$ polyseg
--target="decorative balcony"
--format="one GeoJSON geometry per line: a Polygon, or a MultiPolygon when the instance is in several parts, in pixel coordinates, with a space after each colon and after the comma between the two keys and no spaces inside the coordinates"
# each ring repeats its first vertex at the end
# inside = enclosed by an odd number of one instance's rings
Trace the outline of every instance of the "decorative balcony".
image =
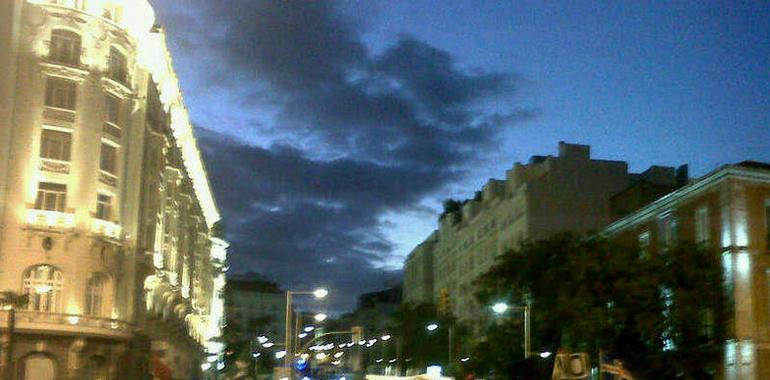
{"type": "MultiPolygon", "coordinates": [[[[16,330],[21,331],[38,332],[50,335],[52,331],[67,334],[121,338],[129,338],[131,334],[131,327],[126,321],[115,319],[103,318],[81,315],[51,313],[23,310],[16,310],[16,330]]],[[[5,328],[7,325],[8,311],[0,311],[0,328],[5,328]]]]}
{"type": "Polygon", "coordinates": [[[94,234],[103,236],[112,239],[116,240],[120,240],[122,236],[122,227],[115,223],[95,218],[93,219],[91,229],[94,234]]]}
{"type": "Polygon", "coordinates": [[[118,181],[117,177],[109,173],[102,171],[100,171],[99,176],[99,182],[112,187],[117,187],[118,181]]]}
{"type": "Polygon", "coordinates": [[[26,215],[28,224],[33,227],[51,229],[49,228],[68,229],[72,229],[75,225],[75,221],[74,214],[70,213],[56,211],[32,209],[28,209],[26,215]]]}
{"type": "Polygon", "coordinates": [[[70,123],[74,123],[75,119],[75,111],[57,108],[46,106],[43,111],[43,116],[45,120],[60,121],[70,123]]]}
{"type": "Polygon", "coordinates": [[[40,170],[54,173],[65,174],[69,174],[71,165],[70,162],[50,159],[41,158],[40,163],[40,170]]]}
{"type": "Polygon", "coordinates": [[[112,139],[116,142],[120,142],[120,141],[122,135],[121,128],[112,123],[105,121],[102,129],[104,133],[104,136],[112,139]]]}

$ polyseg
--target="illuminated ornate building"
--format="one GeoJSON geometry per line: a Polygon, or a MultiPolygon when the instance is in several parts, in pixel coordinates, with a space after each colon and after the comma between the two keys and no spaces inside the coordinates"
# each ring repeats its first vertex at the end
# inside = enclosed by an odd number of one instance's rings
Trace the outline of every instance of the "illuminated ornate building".
{"type": "Polygon", "coordinates": [[[151,377],[189,379],[210,365],[203,356],[222,350],[212,339],[220,335],[223,310],[222,294],[227,244],[213,233],[219,218],[161,29],[154,25],[154,11],[146,0],[5,0],[0,3],[0,231],[0,289],[30,295],[27,306],[16,310],[15,332],[9,334],[9,310],[0,311],[0,330],[3,346],[0,371],[12,371],[16,379],[143,379],[151,377]]]}

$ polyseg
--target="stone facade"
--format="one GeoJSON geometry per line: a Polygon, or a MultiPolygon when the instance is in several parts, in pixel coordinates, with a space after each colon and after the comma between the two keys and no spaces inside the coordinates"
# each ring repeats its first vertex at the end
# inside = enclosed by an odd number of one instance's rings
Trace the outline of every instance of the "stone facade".
{"type": "Polygon", "coordinates": [[[507,173],[505,180],[490,179],[475,198],[464,203],[459,211],[443,214],[439,220],[439,228],[410,254],[405,263],[404,300],[409,302],[438,304],[441,292],[448,294],[453,315],[463,320],[482,318],[490,312],[475,301],[473,282],[493,265],[497,257],[526,239],[539,240],[561,232],[585,233],[601,228],[612,221],[610,198],[644,176],[637,174],[629,174],[626,162],[590,159],[590,146],[561,143],[559,145],[559,156],[533,156],[527,165],[518,163],[507,173]]]}
{"type": "Polygon", "coordinates": [[[671,193],[606,227],[602,232],[611,238],[628,243],[638,242],[640,248],[653,253],[678,240],[703,244],[721,253],[728,297],[732,311],[728,328],[729,338],[724,344],[724,361],[719,378],[730,380],[757,380],[770,378],[770,260],[767,255],[770,251],[770,165],[747,162],[741,164],[724,166],[680,189],[671,193]]]}
{"type": "Polygon", "coordinates": [[[234,323],[239,329],[241,340],[254,340],[259,336],[266,336],[273,342],[283,342],[285,333],[286,293],[275,284],[261,279],[255,274],[250,275],[239,275],[229,276],[226,291],[226,316],[228,323],[234,323]]]}
{"type": "MultiPolygon", "coordinates": [[[[199,374],[204,354],[217,354],[221,347],[209,340],[220,335],[227,242],[213,236],[212,229],[219,219],[165,43],[163,31],[154,25],[154,11],[145,0],[10,0],[0,4],[0,152],[0,289],[30,294],[30,301],[25,310],[17,310],[12,362],[17,379],[144,379],[154,372],[170,372],[174,378],[191,378],[199,374]]],[[[0,327],[4,342],[8,342],[8,311],[0,312],[0,327]]],[[[4,350],[2,371],[10,370],[4,350]]]]}

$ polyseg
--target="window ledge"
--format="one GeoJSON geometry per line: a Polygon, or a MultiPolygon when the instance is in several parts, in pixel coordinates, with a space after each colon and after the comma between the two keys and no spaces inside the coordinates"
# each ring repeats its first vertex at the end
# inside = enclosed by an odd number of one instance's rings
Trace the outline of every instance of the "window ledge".
{"type": "Polygon", "coordinates": [[[112,222],[96,218],[95,217],[92,221],[91,231],[96,235],[103,236],[115,240],[120,240],[122,236],[122,228],[119,224],[112,222]]]}
{"type": "Polygon", "coordinates": [[[75,221],[74,214],[65,212],[33,209],[28,209],[26,213],[27,221],[28,225],[33,227],[44,228],[72,229],[75,225],[75,221]]]}
{"type": "Polygon", "coordinates": [[[117,187],[118,183],[118,181],[117,176],[102,170],[100,170],[99,175],[99,182],[112,187],[117,187]]]}
{"type": "Polygon", "coordinates": [[[54,173],[63,174],[70,174],[71,164],[69,161],[65,161],[40,157],[40,170],[54,173]]]}
{"type": "Polygon", "coordinates": [[[43,74],[51,76],[61,77],[67,79],[72,80],[80,84],[85,81],[90,72],[82,66],[73,66],[69,64],[61,63],[50,61],[41,61],[40,64],[41,65],[43,74]]]}
{"type": "Polygon", "coordinates": [[[102,83],[106,91],[111,93],[117,96],[122,99],[128,99],[133,97],[133,90],[129,86],[131,85],[124,83],[122,83],[106,76],[102,77],[102,83]]]}

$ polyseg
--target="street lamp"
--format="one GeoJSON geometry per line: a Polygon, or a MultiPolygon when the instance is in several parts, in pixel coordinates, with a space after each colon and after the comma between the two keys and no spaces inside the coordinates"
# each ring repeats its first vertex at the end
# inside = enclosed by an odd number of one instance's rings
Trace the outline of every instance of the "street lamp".
{"type": "Polygon", "coordinates": [[[438,329],[439,325],[435,323],[431,323],[426,326],[426,330],[432,332],[438,329]]]}
{"type": "MultiPolygon", "coordinates": [[[[291,369],[294,352],[292,342],[294,336],[293,327],[293,318],[292,295],[312,295],[317,299],[323,299],[329,294],[328,290],[323,288],[319,288],[312,291],[297,292],[295,291],[287,291],[286,293],[285,338],[285,347],[287,351],[291,353],[284,356],[284,365],[286,369],[291,369]]],[[[320,315],[316,315],[317,322],[320,315]]],[[[324,316],[322,320],[326,319],[325,314],[324,316]]]]}
{"type": "Polygon", "coordinates": [[[314,316],[315,321],[320,323],[327,319],[329,317],[325,314],[323,313],[319,313],[314,316]]]}
{"type": "Polygon", "coordinates": [[[498,302],[491,307],[494,313],[498,315],[502,315],[510,309],[518,310],[523,312],[524,316],[524,351],[525,360],[529,358],[531,350],[531,306],[527,305],[523,306],[510,306],[503,302],[498,302]]]}

